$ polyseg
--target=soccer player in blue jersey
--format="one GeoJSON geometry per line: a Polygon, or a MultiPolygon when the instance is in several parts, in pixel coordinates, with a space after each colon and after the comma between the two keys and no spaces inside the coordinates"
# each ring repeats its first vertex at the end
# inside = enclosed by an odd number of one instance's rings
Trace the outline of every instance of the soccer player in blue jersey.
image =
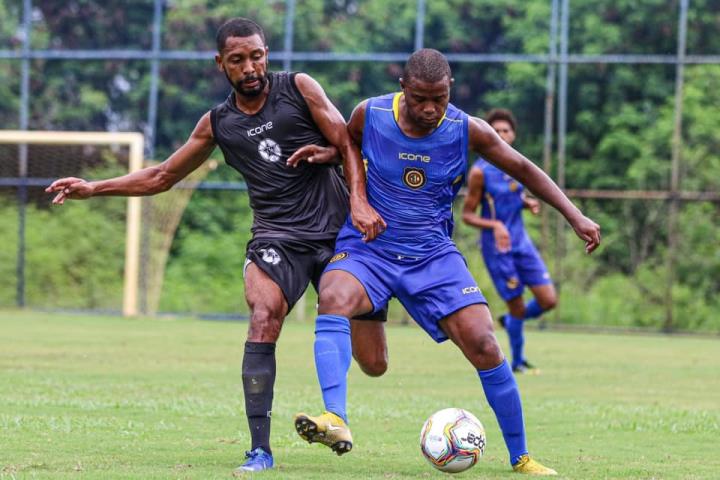
{"type": "Polygon", "coordinates": [[[351,136],[360,145],[367,164],[367,199],[387,223],[387,229],[371,242],[363,241],[363,233],[347,221],[338,236],[335,254],[326,268],[320,282],[319,313],[316,322],[315,361],[326,412],[316,417],[298,413],[295,419],[296,430],[306,441],[323,443],[340,455],[350,450],[353,444],[346,413],[347,375],[352,355],[349,319],[359,313],[379,309],[393,296],[399,300],[418,324],[438,343],[451,338],[476,369],[487,399],[497,418],[515,471],[532,474],[556,474],[527,455],[522,407],[518,387],[493,332],[493,323],[486,301],[451,238],[453,225],[452,202],[463,182],[469,149],[502,168],[563,214],[580,238],[586,242],[586,252],[592,252],[600,242],[599,226],[580,212],[545,173],[503,141],[486,122],[469,116],[449,103],[451,72],[446,58],[437,50],[421,49],[408,58],[401,81],[402,92],[368,99],[355,108],[348,125],[351,136]]]}
{"type": "MultiPolygon", "coordinates": [[[[498,293],[508,306],[508,313],[500,317],[500,322],[508,332],[512,355],[512,371],[521,373],[534,368],[523,355],[524,341],[523,329],[525,320],[536,318],[556,306],[557,294],[545,264],[525,229],[522,217],[523,209],[529,209],[534,215],[539,213],[540,205],[537,200],[526,196],[523,185],[506,173],[491,163],[479,158],[471,168],[468,181],[468,192],[465,198],[462,218],[465,223],[482,229],[479,241],[486,266],[498,293]],[[535,296],[526,306],[522,297],[526,284],[535,296]],[[481,204],[480,216],[476,212],[481,204]]],[[[493,109],[486,118],[487,123],[511,146],[516,137],[516,120],[509,110],[493,109]]]]}

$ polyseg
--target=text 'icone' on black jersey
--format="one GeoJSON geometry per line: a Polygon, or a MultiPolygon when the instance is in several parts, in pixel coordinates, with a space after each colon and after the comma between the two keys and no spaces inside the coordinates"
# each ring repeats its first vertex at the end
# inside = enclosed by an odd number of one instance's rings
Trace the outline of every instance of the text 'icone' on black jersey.
{"type": "Polygon", "coordinates": [[[252,230],[254,238],[296,239],[315,240],[334,239],[348,212],[348,191],[338,165],[319,165],[302,162],[295,168],[287,166],[286,161],[298,149],[308,144],[329,145],[315,123],[306,102],[296,86],[294,73],[280,72],[268,72],[269,94],[261,110],[252,115],[245,114],[237,108],[233,91],[226,101],[211,110],[211,122],[214,139],[224,154],[225,161],[243,175],[247,185],[250,202],[254,215],[252,230]]]}

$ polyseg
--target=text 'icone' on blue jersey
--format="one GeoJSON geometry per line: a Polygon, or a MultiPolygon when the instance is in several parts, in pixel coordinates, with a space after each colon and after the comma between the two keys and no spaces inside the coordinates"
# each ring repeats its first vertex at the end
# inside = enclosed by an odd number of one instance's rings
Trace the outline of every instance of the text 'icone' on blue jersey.
{"type": "Polygon", "coordinates": [[[401,93],[396,93],[370,99],[366,106],[362,145],[362,153],[367,165],[367,192],[369,203],[386,221],[387,229],[371,242],[362,242],[361,235],[348,220],[341,230],[336,243],[336,253],[325,271],[342,270],[353,275],[363,286],[375,309],[381,308],[392,297],[397,297],[416,322],[437,342],[447,339],[438,322],[461,308],[486,301],[451,238],[453,227],[452,203],[463,183],[467,167],[468,135],[468,115],[450,104],[435,131],[420,139],[406,136],[398,124],[401,93]]]}
{"type": "Polygon", "coordinates": [[[367,192],[369,203],[386,220],[387,228],[373,243],[384,250],[407,256],[422,257],[441,246],[449,244],[453,226],[452,203],[463,183],[467,168],[468,130],[468,116],[450,104],[438,127],[430,135],[420,138],[413,138],[404,134],[397,123],[400,94],[389,94],[368,100],[366,108],[362,145],[363,158],[367,163],[367,192]]]}

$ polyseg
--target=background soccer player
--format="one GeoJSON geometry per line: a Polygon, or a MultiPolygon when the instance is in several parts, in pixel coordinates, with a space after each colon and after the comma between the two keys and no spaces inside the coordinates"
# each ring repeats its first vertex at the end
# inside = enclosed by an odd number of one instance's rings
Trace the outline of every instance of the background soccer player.
{"type": "MultiPolygon", "coordinates": [[[[384,228],[383,220],[367,202],[362,161],[348,134],[343,117],[326,96],[321,86],[309,75],[267,72],[268,50],[262,28],[251,20],[235,17],[218,29],[216,64],[233,88],[227,100],[202,116],[186,143],[161,164],[121,177],[94,182],[71,177],[56,180],[45,191],[58,193],[52,203],[63,204],[66,199],[81,199],[104,195],[153,195],[167,190],[203,163],[219,145],[227,163],[242,174],[247,184],[254,220],[252,228],[253,236],[247,246],[244,276],[246,300],[250,310],[250,319],[242,366],[245,406],[253,445],[237,472],[264,470],[274,465],[270,444],[270,420],[276,371],[275,348],[284,319],[311,281],[316,287],[320,274],[333,253],[335,237],[350,209],[352,222],[369,242],[384,228]],[[337,166],[324,163],[339,153],[344,161],[344,173],[350,188],[350,195],[337,166]],[[309,145],[332,146],[313,156],[315,149],[302,147],[309,145]]],[[[373,340],[371,345],[356,348],[356,357],[366,373],[382,374],[386,363],[384,328],[380,322],[360,320],[352,328],[373,340]]],[[[384,311],[370,318],[374,320],[384,319],[384,311]]]]}
{"type": "Polygon", "coordinates": [[[368,162],[367,190],[369,202],[387,222],[387,229],[372,242],[363,242],[361,233],[347,221],[337,239],[336,252],[321,279],[318,317],[316,321],[315,360],[326,412],[316,417],[298,413],[295,419],[296,430],[306,441],[323,443],[340,455],[352,449],[352,437],[346,422],[347,375],[352,349],[348,319],[360,312],[379,309],[393,296],[397,297],[416,322],[438,343],[451,338],[476,369],[488,400],[502,431],[513,469],[522,473],[555,474],[554,470],[547,468],[528,456],[520,394],[511,369],[504,357],[493,332],[492,319],[485,300],[450,236],[452,228],[452,204],[466,172],[468,149],[495,163],[528,186],[540,197],[559,210],[586,244],[586,252],[592,252],[600,242],[599,226],[580,212],[545,173],[509,146],[484,121],[470,117],[449,103],[451,72],[447,59],[437,50],[421,49],[408,58],[401,81],[402,92],[369,99],[356,107],[347,127],[368,162]]]}
{"type": "MultiPolygon", "coordinates": [[[[506,302],[509,313],[500,316],[500,323],[507,329],[512,353],[512,370],[518,373],[533,367],[523,355],[524,340],[523,329],[525,320],[538,317],[555,306],[557,301],[556,291],[543,260],[525,229],[522,217],[522,209],[529,209],[534,215],[540,212],[540,202],[526,196],[523,185],[491,163],[479,158],[470,170],[468,182],[468,192],[464,202],[462,218],[465,223],[482,229],[479,240],[484,261],[498,294],[506,302]],[[523,299],[523,292],[526,284],[535,296],[526,306],[523,299]],[[482,206],[480,216],[476,213],[480,204],[482,206]]],[[[485,119],[504,141],[512,145],[516,137],[516,120],[509,110],[493,109],[485,119]]]]}

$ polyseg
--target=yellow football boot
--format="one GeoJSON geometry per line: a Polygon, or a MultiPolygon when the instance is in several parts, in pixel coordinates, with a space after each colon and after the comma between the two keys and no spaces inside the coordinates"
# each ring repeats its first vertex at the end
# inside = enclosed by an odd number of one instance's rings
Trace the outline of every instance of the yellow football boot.
{"type": "Polygon", "coordinates": [[[296,430],[300,437],[310,443],[320,443],[329,447],[338,455],[342,455],[350,451],[353,445],[352,440],[352,436],[349,428],[342,418],[330,412],[325,412],[317,417],[313,417],[303,413],[299,413],[295,416],[294,421],[296,430]]]}
{"type": "Polygon", "coordinates": [[[519,461],[512,465],[513,470],[518,473],[533,475],[557,475],[556,471],[543,465],[535,460],[529,457],[529,455],[522,455],[519,460],[519,461]]]}

